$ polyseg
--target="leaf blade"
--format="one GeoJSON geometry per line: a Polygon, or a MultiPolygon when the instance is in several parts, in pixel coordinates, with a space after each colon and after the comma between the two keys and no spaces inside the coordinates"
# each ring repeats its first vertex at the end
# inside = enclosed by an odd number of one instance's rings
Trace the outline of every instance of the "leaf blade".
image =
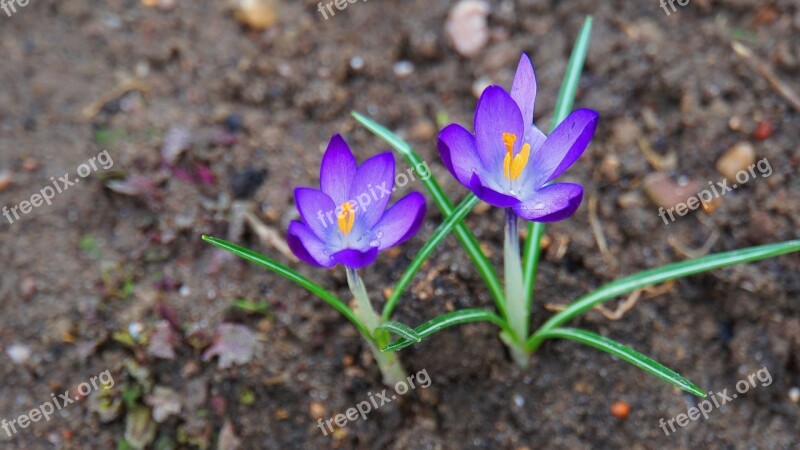
{"type": "Polygon", "coordinates": [[[227,251],[246,260],[264,267],[304,288],[324,301],[338,311],[354,324],[361,333],[367,338],[371,336],[366,327],[350,308],[330,292],[294,270],[281,264],[270,258],[253,251],[221,239],[209,236],[203,235],[201,239],[217,247],[227,251]]]}
{"type": "MultiPolygon", "coordinates": [[[[585,20],[572,51],[561,87],[557,98],[550,130],[551,131],[568,116],[573,106],[583,67],[590,43],[593,18],[589,15],[585,20]]],[[[541,222],[529,222],[528,227],[528,237],[525,242],[523,254],[523,265],[524,291],[526,295],[527,310],[531,311],[533,296],[541,251],[541,242],[545,229],[545,224],[541,222]]]]}
{"type": "MultiPolygon", "coordinates": [[[[414,331],[423,339],[428,336],[449,327],[461,324],[474,322],[487,321],[496,324],[505,331],[509,331],[507,325],[504,320],[490,311],[479,309],[464,309],[441,315],[422,324],[414,328],[414,331]]],[[[386,347],[381,349],[381,351],[398,351],[415,343],[406,339],[398,339],[390,344],[386,347]]]]}
{"type": "Polygon", "coordinates": [[[730,251],[706,256],[690,260],[682,261],[643,271],[609,283],[579,298],[570,304],[564,309],[547,320],[530,338],[526,346],[534,350],[541,341],[539,335],[563,324],[569,320],[601,303],[642,288],[672,280],[729,266],[757,261],[790,253],[800,251],[800,240],[795,240],[730,251]]]}
{"type": "Polygon", "coordinates": [[[571,328],[556,328],[548,331],[543,335],[545,339],[563,339],[570,340],[584,344],[613,355],[653,375],[662,380],[698,397],[707,397],[706,393],[689,380],[660,363],[623,344],[589,331],[571,328]]]}
{"type": "Polygon", "coordinates": [[[388,331],[403,337],[403,338],[416,343],[420,342],[422,338],[415,330],[400,322],[394,321],[388,321],[380,324],[377,328],[388,331]]]}

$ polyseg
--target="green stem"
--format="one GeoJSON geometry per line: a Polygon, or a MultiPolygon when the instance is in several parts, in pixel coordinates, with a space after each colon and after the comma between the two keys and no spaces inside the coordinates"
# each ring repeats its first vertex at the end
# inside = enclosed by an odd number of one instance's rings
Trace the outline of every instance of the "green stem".
{"type": "Polygon", "coordinates": [[[356,302],[355,313],[365,325],[370,334],[369,338],[374,338],[376,330],[380,323],[379,317],[373,308],[370,301],[364,285],[356,269],[346,267],[348,284],[356,302]]]}
{"type": "Polygon", "coordinates": [[[370,342],[369,346],[380,369],[383,379],[383,383],[389,387],[393,387],[399,382],[407,382],[407,374],[398,357],[396,352],[381,352],[377,346],[370,342]]]}
{"type": "Polygon", "coordinates": [[[368,330],[370,336],[365,336],[383,377],[383,382],[388,386],[393,386],[398,382],[406,379],[406,373],[395,352],[381,352],[379,348],[387,345],[389,341],[388,333],[382,330],[377,330],[382,321],[371,304],[363,282],[356,269],[346,267],[348,285],[356,301],[355,313],[368,330]]]}
{"type": "Polygon", "coordinates": [[[506,208],[506,216],[504,253],[505,290],[506,306],[506,319],[513,333],[507,343],[511,350],[512,356],[520,366],[525,367],[528,361],[528,355],[524,350],[523,344],[528,334],[529,320],[529,311],[523,289],[522,264],[521,266],[518,221],[517,216],[511,208],[506,208]]]}

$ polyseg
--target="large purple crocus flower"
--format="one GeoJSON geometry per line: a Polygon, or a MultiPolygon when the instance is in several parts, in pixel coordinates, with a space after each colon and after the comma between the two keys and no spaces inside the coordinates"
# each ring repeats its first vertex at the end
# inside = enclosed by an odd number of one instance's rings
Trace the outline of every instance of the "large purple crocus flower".
{"type": "Polygon", "coordinates": [[[379,251],[404,242],[418,231],[423,221],[426,209],[424,197],[417,192],[410,193],[386,210],[394,186],[395,168],[394,158],[390,152],[378,154],[358,166],[350,148],[339,134],[332,137],[322,160],[320,172],[320,189],[300,187],[294,191],[296,205],[303,221],[293,221],[288,228],[287,239],[290,248],[297,257],[308,264],[321,267],[332,267],[339,263],[354,269],[363,267],[374,261],[379,251]]]}
{"type": "Polygon", "coordinates": [[[458,124],[452,124],[440,131],[438,147],[443,162],[456,179],[483,200],[497,207],[512,208],[517,215],[529,221],[550,222],[565,219],[574,213],[582,200],[583,190],[580,185],[571,183],[549,183],[561,174],[577,160],[587,147],[595,131],[599,114],[587,109],[574,110],[548,137],[533,124],[534,105],[537,87],[533,67],[527,55],[523,54],[518,66],[510,94],[497,85],[485,89],[479,100],[474,116],[474,135],[458,124]]]}

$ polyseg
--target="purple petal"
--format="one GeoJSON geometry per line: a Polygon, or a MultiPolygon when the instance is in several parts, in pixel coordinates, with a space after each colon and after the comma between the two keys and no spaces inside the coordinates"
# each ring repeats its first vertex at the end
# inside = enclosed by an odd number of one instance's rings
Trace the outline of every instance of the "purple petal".
{"type": "Polygon", "coordinates": [[[332,267],[335,263],[326,252],[327,252],[325,243],[321,240],[303,223],[296,221],[292,221],[289,226],[287,233],[287,243],[294,254],[301,260],[311,265],[319,267],[332,267]]]}
{"type": "Polygon", "coordinates": [[[547,138],[535,155],[531,163],[536,173],[533,185],[538,188],[556,178],[575,162],[585,150],[594,134],[597,125],[598,115],[594,110],[581,109],[571,113],[547,138]]]}
{"type": "Polygon", "coordinates": [[[503,138],[504,133],[514,134],[517,138],[513,147],[513,152],[515,156],[523,145],[525,128],[520,110],[515,101],[501,88],[497,86],[490,86],[484,90],[479,100],[475,114],[474,125],[478,154],[484,166],[491,173],[502,179],[503,159],[507,152],[503,138]]]}
{"type": "Polygon", "coordinates": [[[328,236],[331,229],[330,226],[336,224],[335,205],[332,199],[326,194],[319,190],[305,187],[295,188],[294,194],[295,202],[298,210],[303,221],[318,238],[323,240],[328,236]]]}
{"type": "Polygon", "coordinates": [[[412,192],[400,200],[385,212],[373,229],[372,237],[378,241],[378,246],[379,250],[383,250],[401,243],[413,236],[418,231],[424,220],[426,209],[426,205],[424,196],[417,192],[412,192]]]}
{"type": "Polygon", "coordinates": [[[583,190],[580,185],[572,183],[556,183],[545,187],[537,191],[528,198],[514,207],[516,214],[524,219],[531,221],[544,222],[553,222],[565,219],[573,214],[581,203],[583,194],[583,190]]]}
{"type": "Polygon", "coordinates": [[[480,179],[477,174],[473,174],[469,188],[473,193],[482,200],[494,206],[503,208],[512,207],[520,203],[520,200],[515,197],[500,193],[493,189],[486,186],[480,179]]]}
{"type": "Polygon", "coordinates": [[[532,154],[535,154],[540,148],[545,141],[547,137],[539,128],[534,125],[532,125],[529,131],[528,129],[529,134],[526,138],[531,147],[532,154]]]}
{"type": "Polygon", "coordinates": [[[519,62],[512,85],[510,94],[512,98],[519,106],[526,129],[533,123],[534,105],[537,91],[537,87],[535,75],[532,64],[528,56],[523,53],[519,62]]]}
{"type": "Polygon", "coordinates": [[[455,178],[465,186],[469,187],[470,182],[472,175],[475,171],[482,171],[483,164],[478,156],[474,137],[471,133],[461,126],[457,124],[451,124],[442,130],[439,135],[438,146],[439,152],[444,164],[455,178]]]}
{"type": "Polygon", "coordinates": [[[349,147],[341,135],[337,134],[331,138],[322,160],[320,172],[320,186],[322,191],[330,197],[337,206],[349,200],[347,197],[350,189],[350,185],[356,172],[356,161],[349,147]]]}
{"type": "Polygon", "coordinates": [[[345,249],[335,253],[332,255],[332,259],[338,263],[344,264],[345,266],[356,269],[364,267],[370,264],[376,259],[378,252],[378,247],[369,247],[367,250],[363,251],[355,249],[345,249]]]}
{"type": "Polygon", "coordinates": [[[390,199],[394,185],[395,167],[395,162],[391,152],[385,152],[374,156],[363,163],[356,172],[352,182],[348,196],[348,200],[353,201],[356,213],[356,223],[355,228],[362,229],[368,229],[373,227],[383,214],[390,199]]]}

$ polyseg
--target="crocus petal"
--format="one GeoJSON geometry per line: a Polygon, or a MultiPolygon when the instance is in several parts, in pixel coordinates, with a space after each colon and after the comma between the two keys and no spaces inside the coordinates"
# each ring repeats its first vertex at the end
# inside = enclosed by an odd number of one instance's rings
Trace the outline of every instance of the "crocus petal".
{"type": "Polygon", "coordinates": [[[523,170],[520,179],[515,183],[521,193],[530,192],[540,187],[533,182],[537,179],[538,171],[534,161],[537,154],[547,137],[541,130],[534,125],[531,125],[527,131],[529,135],[527,143],[529,143],[531,147],[531,159],[523,170]]]}
{"type": "Polygon", "coordinates": [[[326,194],[319,190],[305,187],[295,188],[294,194],[296,206],[303,221],[317,237],[323,240],[328,236],[331,230],[336,228],[337,219],[336,214],[336,207],[332,199],[326,194]]]}
{"type": "Polygon", "coordinates": [[[541,222],[553,222],[565,219],[573,214],[581,203],[583,194],[583,190],[580,185],[572,183],[557,183],[547,186],[537,191],[513,208],[516,214],[526,220],[541,222]]]}
{"type": "Polygon", "coordinates": [[[503,194],[487,186],[480,179],[477,174],[473,174],[469,188],[478,198],[494,206],[503,208],[512,207],[520,203],[520,200],[515,197],[503,194]]]}
{"type": "Polygon", "coordinates": [[[438,149],[443,162],[452,175],[461,183],[465,186],[469,187],[473,171],[482,170],[483,165],[477,153],[477,149],[474,136],[464,128],[457,124],[451,124],[446,127],[440,132],[438,142],[438,149]]]}
{"type": "Polygon", "coordinates": [[[423,195],[417,192],[412,192],[400,200],[385,212],[373,229],[372,236],[377,242],[379,250],[383,250],[403,242],[413,236],[418,231],[424,220],[426,209],[425,199],[423,195]]]}
{"type": "Polygon", "coordinates": [[[292,221],[289,226],[287,233],[287,242],[289,247],[295,255],[301,260],[311,265],[325,268],[332,267],[335,263],[326,252],[327,252],[325,243],[321,240],[303,223],[296,221],[292,221]]]}
{"type": "Polygon", "coordinates": [[[542,145],[545,141],[547,137],[539,128],[534,125],[532,125],[529,131],[529,136],[527,137],[527,141],[531,146],[531,148],[534,153],[539,150],[542,145]]]}
{"type": "Polygon", "coordinates": [[[376,259],[378,252],[378,247],[369,247],[367,250],[363,251],[355,249],[345,249],[335,253],[331,257],[335,262],[343,264],[348,267],[356,269],[364,267],[370,264],[376,259]]]}
{"type": "Polygon", "coordinates": [[[389,201],[394,184],[395,166],[394,158],[391,152],[386,152],[374,156],[364,162],[357,170],[351,184],[347,200],[354,202],[356,216],[354,229],[363,230],[372,228],[384,212],[389,201]]]}
{"type": "Polygon", "coordinates": [[[533,124],[533,120],[534,106],[537,89],[536,79],[532,64],[528,56],[523,53],[519,62],[512,85],[510,94],[521,110],[522,116],[526,129],[533,124]]]}
{"type": "Polygon", "coordinates": [[[337,206],[349,200],[347,197],[349,192],[350,185],[356,172],[356,161],[349,147],[341,135],[337,134],[331,138],[322,160],[320,172],[320,186],[322,191],[330,197],[337,206]]]}
{"type": "Polygon", "coordinates": [[[586,109],[581,109],[571,113],[547,138],[536,154],[532,162],[536,175],[534,179],[534,187],[538,188],[556,178],[575,162],[586,149],[596,129],[598,118],[598,114],[594,111],[586,109]]]}
{"type": "Polygon", "coordinates": [[[483,91],[475,111],[474,126],[478,154],[486,170],[499,180],[503,178],[503,159],[507,152],[503,137],[503,133],[510,133],[517,137],[513,147],[513,152],[515,156],[524,143],[524,134],[525,128],[519,107],[506,91],[497,86],[490,86],[483,91]]]}

